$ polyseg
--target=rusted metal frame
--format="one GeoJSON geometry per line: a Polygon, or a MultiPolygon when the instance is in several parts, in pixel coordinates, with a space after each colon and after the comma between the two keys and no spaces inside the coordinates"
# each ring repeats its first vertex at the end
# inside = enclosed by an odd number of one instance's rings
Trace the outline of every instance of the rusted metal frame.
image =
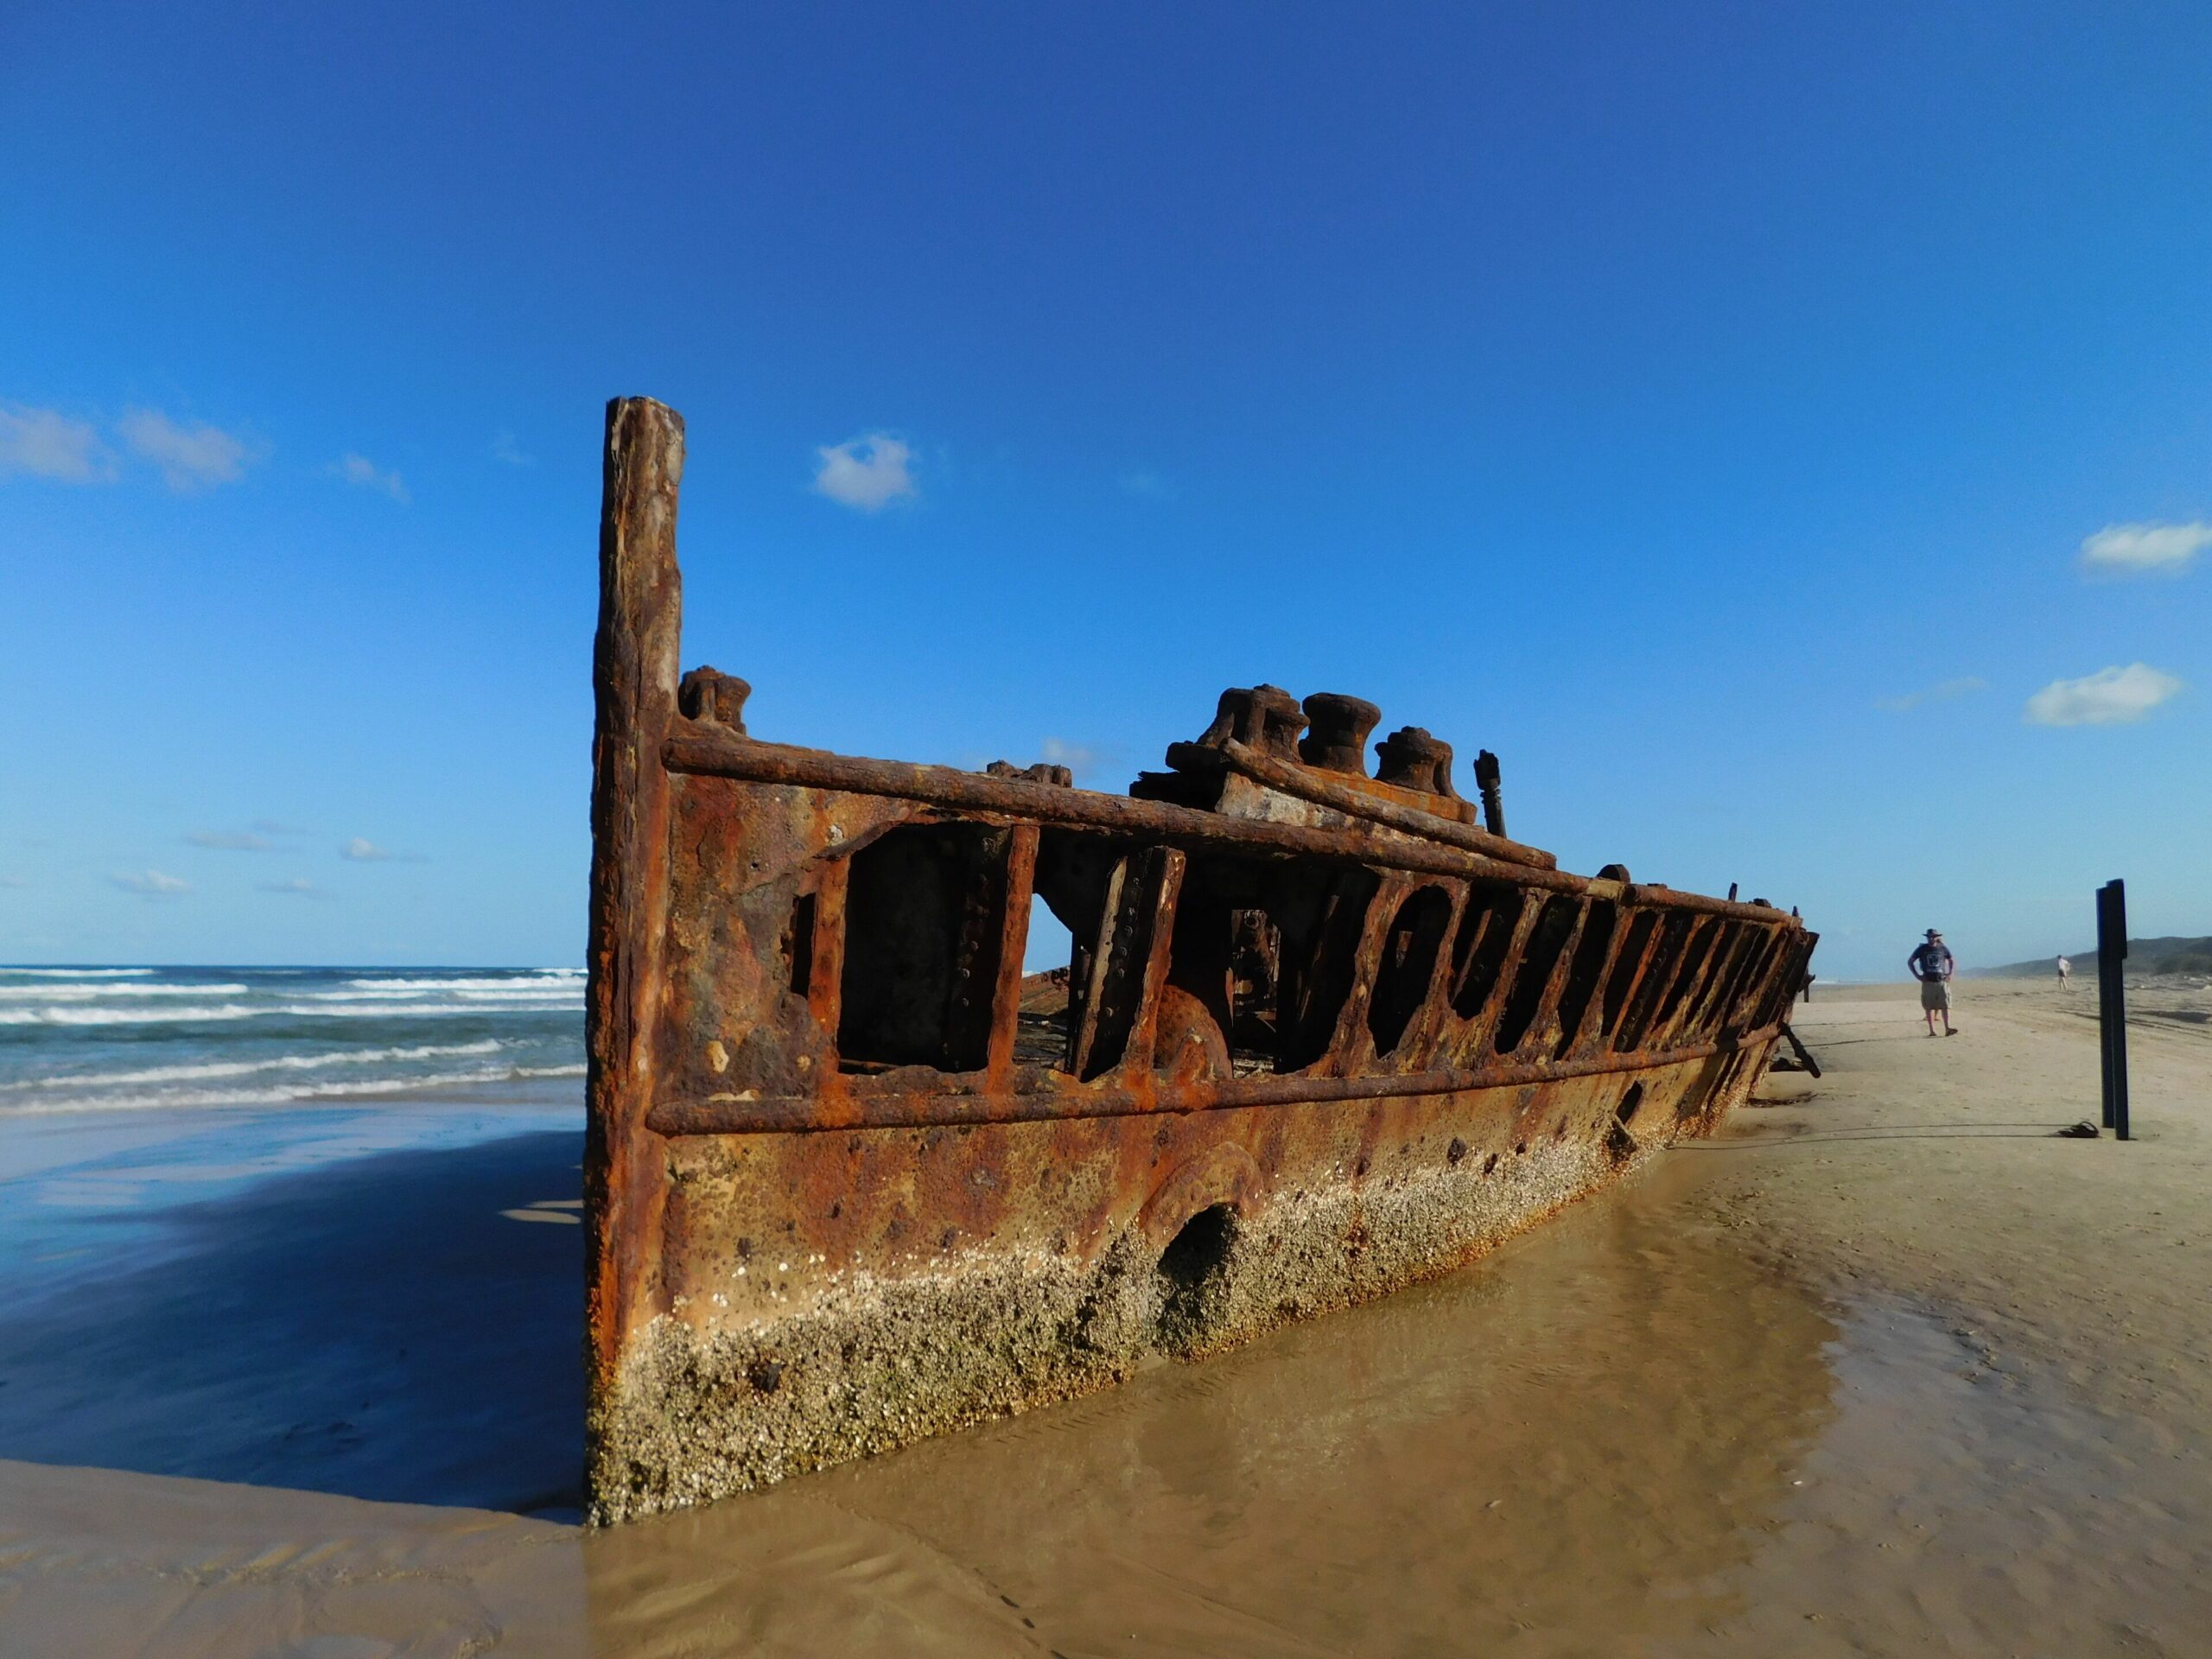
{"type": "MultiPolygon", "coordinates": [[[[1608,1038],[1604,1027],[1605,992],[1630,934],[1636,917],[1649,912],[1644,908],[1634,909],[1616,900],[1613,930],[1575,1033],[1562,1058],[1570,1058],[1598,1051],[1608,1038]]],[[[1658,931],[1656,921],[1643,948],[1647,956],[1658,931]]]]}
{"type": "Polygon", "coordinates": [[[1426,840],[1438,841],[1505,861],[1546,870],[1557,868],[1554,855],[1443,816],[1389,801],[1332,779],[1307,767],[1294,766],[1266,755],[1231,738],[1223,741],[1218,750],[1233,767],[1266,787],[1426,840]]]}
{"type": "Polygon", "coordinates": [[[1402,904],[1428,883],[1402,874],[1385,874],[1370,900],[1354,954],[1353,976],[1344,998],[1327,1050],[1321,1060],[1299,1075],[1357,1075],[1376,1062],[1368,1020],[1382,963],[1382,948],[1402,904]]]}
{"type": "Polygon", "coordinates": [[[1752,935],[1738,954],[1737,966],[1712,1003],[1712,1027],[1722,1032],[1742,1022],[1738,1014],[1751,983],[1758,978],[1758,969],[1777,944],[1777,936],[1752,929],[1752,935]]]}
{"type": "Polygon", "coordinates": [[[978,1027],[982,1029],[986,1066],[998,1007],[997,989],[1005,965],[1003,951],[1007,930],[1013,830],[998,830],[995,844],[987,843],[986,857],[961,894],[960,913],[945,1028],[949,1040],[978,1027]]]}
{"type": "Polygon", "coordinates": [[[841,1018],[847,904],[851,866],[849,857],[824,861],[813,874],[812,908],[809,974],[805,994],[810,1014],[835,1046],[841,1018]]]}
{"type": "Polygon", "coordinates": [[[1011,827],[1005,866],[997,970],[992,994],[990,1029],[986,1070],[989,1087],[1005,1088],[1013,1075],[1027,934],[1032,914],[1035,869],[1040,832],[1035,824],[1021,823],[1011,827]]]}
{"type": "Polygon", "coordinates": [[[1734,976],[1716,998],[1713,1029],[1721,1032],[1743,1026],[1743,1005],[1780,941],[1780,931],[1763,934],[1754,929],[1751,944],[1745,950],[1734,976]]]}
{"type": "Polygon", "coordinates": [[[1633,1002],[1635,991],[1651,965],[1665,912],[1646,906],[1623,908],[1616,935],[1612,961],[1599,988],[1598,1022],[1588,1037],[1591,1052],[1610,1046],[1633,1002]],[[1611,994],[1615,977],[1623,979],[1619,995],[1611,994]]]}
{"type": "Polygon", "coordinates": [[[684,459],[684,423],[671,409],[642,398],[613,400],[606,411],[600,545],[601,606],[594,650],[593,855],[588,918],[586,1039],[588,1113],[583,1163],[588,1357],[597,1384],[612,1381],[631,1326],[655,1293],[664,1186],[659,1145],[648,1123],[656,1086],[653,1039],[661,1001],[670,877],[668,851],[672,785],[658,757],[677,714],[682,594],[675,547],[677,494],[684,459]]]}
{"type": "Polygon", "coordinates": [[[1758,947],[1750,953],[1738,979],[1720,1000],[1719,1027],[1723,1031],[1744,1025],[1748,1013],[1747,1005],[1763,987],[1764,978],[1783,942],[1783,935],[1778,932],[1760,939],[1758,947]]]}
{"type": "Polygon", "coordinates": [[[1766,943],[1756,928],[1745,927],[1724,969],[1708,988],[1695,1020],[1684,1027],[1686,1031],[1701,1033],[1716,1033],[1723,1028],[1726,1016],[1746,973],[1766,943]]]}
{"type": "Polygon", "coordinates": [[[1737,956],[1744,947],[1749,931],[1738,923],[1725,922],[1703,966],[1681,1001],[1669,1037],[1679,1038],[1707,1029],[1709,1014],[1732,971],[1737,956]]]}
{"type": "Polygon", "coordinates": [[[1185,866],[1185,855],[1177,849],[1154,847],[1134,849],[1118,860],[1109,880],[1084,985],[1072,988],[1069,1074],[1083,1081],[1115,1071],[1140,1073],[1150,1067],[1160,989],[1165,980],[1174,911],[1185,866]],[[1111,1058],[1101,1056],[1103,1044],[1112,1044],[1111,1058]]]}
{"type": "Polygon", "coordinates": [[[1696,918],[1681,944],[1672,976],[1662,982],[1646,1015],[1639,1042],[1671,1045],[1681,1037],[1688,1020],[1719,965],[1735,924],[1725,917],[1696,918]]]}
{"type": "Polygon", "coordinates": [[[1534,1041],[1540,1053],[1557,1048],[1559,1007],[1572,973],[1574,956],[1593,912],[1595,902],[1586,896],[1579,902],[1575,917],[1560,946],[1536,1008],[1516,1052],[1520,1052],[1534,1041]]]}
{"type": "Polygon", "coordinates": [[[1611,1029],[1605,1033],[1605,1044],[1618,1052],[1632,1052],[1649,1046],[1650,1023],[1663,1006],[1675,976],[1685,971],[1684,957],[1694,940],[1700,925],[1724,926],[1722,919],[1690,914],[1679,941],[1671,953],[1662,948],[1669,936],[1668,924],[1678,912],[1663,907],[1644,906],[1639,912],[1652,915],[1653,925],[1646,938],[1637,972],[1611,1029]],[[1637,1041],[1623,1048],[1621,1040],[1635,1022],[1637,1026],[1637,1041]],[[1637,1014],[1649,984],[1651,988],[1649,1005],[1637,1014]]]}
{"type": "Polygon", "coordinates": [[[1785,930],[1776,932],[1756,974],[1752,977],[1733,1010],[1735,1023],[1745,1026],[1767,1022],[1761,1018],[1771,999],[1777,982],[1784,976],[1800,935],[1785,930]]]}
{"type": "Polygon", "coordinates": [[[1802,931],[1793,936],[1793,948],[1782,969],[1770,983],[1765,1000],[1751,1017],[1759,1024],[1779,1023],[1787,1030],[1785,1016],[1802,982],[1804,971],[1818,937],[1802,931]]]}
{"type": "Polygon", "coordinates": [[[1651,1046],[1653,1026],[1679,977],[1689,970],[1691,947],[1704,920],[1690,912],[1662,912],[1648,947],[1646,965],[1624,1007],[1610,1045],[1616,1052],[1637,1052],[1651,1046]]]}
{"type": "Polygon", "coordinates": [[[1152,895],[1148,938],[1137,989],[1137,1002],[1124,1048],[1121,1070],[1131,1077],[1148,1075],[1154,1065],[1160,1000],[1170,965],[1174,919],[1188,863],[1185,854],[1178,849],[1147,849],[1143,855],[1144,885],[1152,895]]]}
{"type": "Polygon", "coordinates": [[[1548,890],[1534,889],[1522,892],[1521,911],[1514,922],[1510,939],[1484,1004],[1475,1015],[1467,1016],[1456,1037],[1466,1040],[1461,1052],[1490,1054],[1493,1034],[1522,964],[1529,938],[1551,893],[1548,890]]]}
{"type": "Polygon", "coordinates": [[[790,785],[911,801],[1068,828],[1139,836],[1200,846],[1239,845],[1244,848],[1501,883],[1775,923],[1774,910],[1661,887],[1641,887],[1496,858],[1454,846],[1423,843],[1434,838],[1310,827],[1225,817],[1195,808],[934,766],[873,760],[761,741],[699,722],[680,720],[660,750],[670,771],[757,783],[790,785]]]}
{"type": "Polygon", "coordinates": [[[1085,970],[1079,979],[1071,978],[1070,986],[1068,1074],[1079,1078],[1089,1070],[1097,1039],[1099,1023],[1109,1007],[1109,986],[1112,974],[1125,963],[1117,963],[1113,941],[1126,913],[1122,890],[1129,873],[1129,858],[1124,855],[1111,868],[1103,897],[1100,917],[1084,954],[1085,970]]]}
{"type": "Polygon", "coordinates": [[[1458,928],[1462,925],[1472,888],[1465,881],[1447,880],[1440,884],[1451,899],[1452,908],[1433,963],[1422,1003],[1390,1055],[1404,1071],[1426,1069],[1434,1056],[1447,1021],[1452,1018],[1451,998],[1452,985],[1451,955],[1458,928]]]}
{"type": "Polygon", "coordinates": [[[1779,1027],[1770,1028],[1659,1052],[1491,1065],[1478,1070],[1357,1077],[1260,1077],[1215,1086],[1163,1084],[1141,1090],[1113,1084],[1006,1093],[933,1092],[855,1096],[859,1116],[830,1123],[794,1122],[794,1116],[813,1099],[666,1100],[653,1109],[649,1122],[663,1135],[830,1132],[859,1128],[910,1128],[1193,1112],[1313,1103],[1356,1103],[1518,1087],[1586,1077],[1657,1071],[1750,1047],[1776,1038],[1779,1027]]]}
{"type": "Polygon", "coordinates": [[[1377,929],[1389,922],[1382,895],[1404,878],[1366,870],[1374,879],[1373,890],[1358,897],[1359,877],[1343,871],[1333,880],[1312,941],[1315,955],[1300,961],[1297,981],[1298,1003],[1294,1008],[1284,1009],[1278,992],[1279,1065],[1283,1043],[1306,1037],[1318,984],[1325,984],[1326,964],[1332,954],[1327,945],[1343,924],[1338,917],[1357,904],[1357,934],[1348,948],[1351,959],[1343,995],[1333,1014],[1329,1036],[1318,1055],[1289,1075],[1306,1077],[1338,1075],[1344,1070],[1346,1054],[1357,1042],[1357,1021],[1363,1016],[1376,957],[1377,929]]]}

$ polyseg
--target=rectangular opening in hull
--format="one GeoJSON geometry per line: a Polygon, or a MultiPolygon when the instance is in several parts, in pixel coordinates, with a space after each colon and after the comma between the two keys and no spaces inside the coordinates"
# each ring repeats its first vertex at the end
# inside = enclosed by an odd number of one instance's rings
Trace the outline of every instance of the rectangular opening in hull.
{"type": "Polygon", "coordinates": [[[1002,946],[1007,833],[976,824],[909,825],[891,830],[851,856],[837,1038],[840,1065],[851,1071],[918,1065],[951,1071],[978,1070],[986,1063],[994,987],[1002,946]]]}

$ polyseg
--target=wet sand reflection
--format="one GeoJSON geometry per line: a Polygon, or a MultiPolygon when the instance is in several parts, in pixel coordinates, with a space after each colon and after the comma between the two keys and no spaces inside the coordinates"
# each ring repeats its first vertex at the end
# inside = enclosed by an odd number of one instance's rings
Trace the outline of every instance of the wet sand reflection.
{"type": "Polygon", "coordinates": [[[1792,1494],[1798,1463],[1835,1418],[1829,1316],[1707,1213],[1689,1160],[1574,1209],[1473,1268],[1374,1306],[1284,1331],[1203,1366],[1162,1365],[1118,1389],[695,1511],[595,1535],[514,1514],[355,1501],[368,1497],[535,1508],[577,1468],[575,1228],[516,1225],[501,1210],[552,1209],[575,1160],[567,1137],[533,1135],[450,1153],[394,1154],[282,1179],[186,1217],[182,1243],[160,1258],[0,1323],[0,1453],[40,1461],[0,1465],[0,1623],[50,1650],[157,1656],[511,1652],[535,1655],[1334,1653],[1586,1652],[1723,1619],[1792,1494]],[[353,1437],[295,1433],[341,1414],[353,1437]]]}
{"type": "Polygon", "coordinates": [[[1306,1654],[1461,1650],[1514,1637],[1516,1652],[1584,1652],[1628,1634],[1694,1629],[1728,1611],[1727,1569],[1746,1563],[1791,1491],[1792,1470],[1834,1415],[1825,1350],[1835,1327],[1808,1298],[1672,1199],[1683,1178],[1672,1174],[1572,1213],[1476,1268],[1376,1306],[1292,1330],[1205,1366],[1155,1370],[1123,1389],[692,1514],[641,1523],[586,1541],[592,1625],[612,1651],[653,1651],[678,1600],[686,1623],[773,1643],[781,1618],[760,1609],[764,1585],[824,1643],[838,1617],[804,1612],[811,1598],[858,1581],[931,1588],[995,1619],[1014,1651],[1306,1654]]]}

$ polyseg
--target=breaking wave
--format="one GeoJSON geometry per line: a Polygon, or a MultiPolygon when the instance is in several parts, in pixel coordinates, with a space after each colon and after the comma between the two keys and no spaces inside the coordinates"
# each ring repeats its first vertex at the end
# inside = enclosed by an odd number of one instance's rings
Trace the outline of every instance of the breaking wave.
{"type": "Polygon", "coordinates": [[[344,1005],[296,1003],[258,1005],[233,1004],[203,1007],[131,1008],[46,1007],[35,1008],[0,1008],[0,1025],[67,1025],[84,1026],[213,1022],[276,1016],[306,1019],[359,1017],[376,1018],[508,1015],[584,1012],[582,1000],[552,1002],[448,1004],[444,1003],[344,1005]]]}
{"type": "Polygon", "coordinates": [[[86,1113],[103,1113],[173,1109],[200,1109],[325,1103],[336,1105],[350,1100],[382,1098],[473,1084],[583,1076],[586,1069],[579,1064],[554,1066],[495,1066],[408,1077],[292,1087],[164,1091],[143,1095],[111,1095],[47,1099],[23,1105],[0,1106],[0,1119],[86,1113]]]}
{"type": "Polygon", "coordinates": [[[267,1071],[313,1071],[342,1066],[410,1062],[495,1052],[505,1046],[497,1039],[486,1039],[467,1043],[386,1047],[300,1055],[278,1055],[254,1060],[218,1061],[112,1072],[95,1072],[0,1082],[0,1094],[35,1090],[91,1089],[143,1084],[243,1077],[267,1071]]]}

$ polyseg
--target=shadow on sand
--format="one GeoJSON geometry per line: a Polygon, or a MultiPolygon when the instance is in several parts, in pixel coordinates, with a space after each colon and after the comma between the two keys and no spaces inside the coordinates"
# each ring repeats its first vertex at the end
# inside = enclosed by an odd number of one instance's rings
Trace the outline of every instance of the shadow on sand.
{"type": "Polygon", "coordinates": [[[136,1264],[120,1249],[110,1274],[0,1314],[0,1458],[302,1488],[367,1498],[508,1510],[558,1518],[575,1513],[582,1453],[582,1230],[568,1208],[560,1220],[525,1225],[501,1212],[572,1198],[578,1189],[581,1134],[536,1132],[458,1149],[391,1153],[263,1181],[238,1196],[171,1210],[159,1258],[136,1264]]]}

